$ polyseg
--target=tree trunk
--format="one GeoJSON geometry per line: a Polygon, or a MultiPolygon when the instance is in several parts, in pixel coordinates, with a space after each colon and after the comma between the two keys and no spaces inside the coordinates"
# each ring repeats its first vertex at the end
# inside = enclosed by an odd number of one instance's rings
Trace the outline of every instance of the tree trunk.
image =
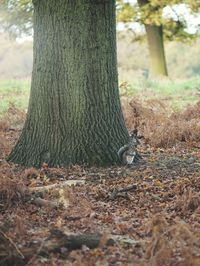
{"type": "MultiPolygon", "coordinates": [[[[166,62],[164,46],[163,33],[162,25],[158,26],[159,25],[149,24],[145,24],[144,23],[147,36],[147,40],[149,49],[150,65],[150,73],[151,77],[166,76],[168,76],[167,66],[166,62]]],[[[149,0],[136,0],[138,1],[138,5],[141,7],[149,3],[149,0]]]]}
{"type": "Polygon", "coordinates": [[[147,36],[149,50],[150,62],[150,75],[153,77],[164,76],[168,76],[166,61],[165,56],[164,46],[163,37],[163,33],[162,26],[150,25],[145,25],[147,36]]]}
{"type": "Polygon", "coordinates": [[[66,166],[72,164],[107,165],[118,163],[117,150],[128,141],[128,133],[124,122],[119,99],[116,52],[115,0],[60,0],[42,1],[34,0],[34,58],[31,89],[27,118],[20,138],[7,160],[23,165],[39,167],[45,162],[50,166],[66,166]]]}

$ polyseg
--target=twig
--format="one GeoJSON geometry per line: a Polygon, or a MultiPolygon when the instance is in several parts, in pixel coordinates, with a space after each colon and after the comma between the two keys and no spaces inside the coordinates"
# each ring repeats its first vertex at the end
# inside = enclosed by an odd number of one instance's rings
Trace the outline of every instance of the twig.
{"type": "Polygon", "coordinates": [[[22,259],[26,258],[24,256],[17,246],[10,237],[8,237],[5,233],[0,230],[0,232],[4,237],[6,239],[12,244],[17,252],[21,257],[22,259]]]}

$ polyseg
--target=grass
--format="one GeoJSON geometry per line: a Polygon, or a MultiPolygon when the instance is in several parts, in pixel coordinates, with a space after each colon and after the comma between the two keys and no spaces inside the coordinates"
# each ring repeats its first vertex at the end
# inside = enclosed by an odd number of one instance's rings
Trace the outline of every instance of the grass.
{"type": "Polygon", "coordinates": [[[2,116],[2,114],[6,113],[10,105],[14,105],[18,108],[22,110],[26,110],[28,105],[29,94],[30,86],[30,81],[28,80],[16,80],[12,79],[14,80],[0,80],[0,116],[2,116]]]}
{"type": "MultiPolygon", "coordinates": [[[[131,84],[124,82],[120,84],[120,95],[126,99],[134,98],[148,105],[149,100],[159,100],[166,105],[168,110],[175,111],[180,110],[184,108],[189,104],[193,105],[200,100],[200,77],[199,77],[188,80],[175,80],[177,81],[165,80],[156,81],[150,80],[139,80],[135,81],[131,84]]],[[[28,105],[29,92],[30,88],[30,80],[0,80],[0,116],[6,112],[11,104],[22,110],[26,110],[28,105]]]]}
{"type": "Polygon", "coordinates": [[[132,84],[122,83],[120,87],[121,87],[121,94],[129,99],[134,98],[144,103],[146,102],[148,105],[148,100],[156,99],[162,101],[166,105],[168,110],[173,111],[177,111],[185,108],[189,105],[193,105],[200,100],[200,77],[187,80],[168,80],[170,79],[157,81],[149,80],[140,80],[136,81],[132,84]]]}

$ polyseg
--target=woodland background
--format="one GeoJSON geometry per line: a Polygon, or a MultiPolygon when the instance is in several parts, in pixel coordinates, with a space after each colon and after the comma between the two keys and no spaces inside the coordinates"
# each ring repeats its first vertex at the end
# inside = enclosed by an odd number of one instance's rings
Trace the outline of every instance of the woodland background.
{"type": "MultiPolygon", "coordinates": [[[[17,79],[30,78],[32,69],[32,41],[17,41],[11,38],[5,33],[0,33],[0,75],[1,79],[10,79],[15,78],[17,79]]],[[[120,81],[127,81],[132,82],[136,79],[146,77],[148,70],[148,51],[146,42],[135,42],[131,33],[127,32],[118,32],[118,57],[119,77],[120,81]]],[[[172,42],[165,42],[165,48],[167,63],[169,70],[169,77],[177,79],[185,79],[200,75],[200,64],[199,60],[200,48],[200,40],[198,39],[190,43],[172,42]]]]}
{"type": "Polygon", "coordinates": [[[95,265],[178,266],[200,266],[200,59],[200,38],[189,42],[165,42],[165,50],[169,74],[169,78],[157,79],[148,79],[148,51],[146,42],[134,42],[130,31],[120,32],[118,34],[118,61],[120,93],[122,106],[127,128],[130,130],[136,127],[142,137],[138,149],[144,161],[131,167],[124,166],[100,167],[87,167],[76,165],[65,168],[50,168],[45,164],[39,169],[9,164],[6,159],[20,135],[26,116],[29,95],[32,64],[32,41],[16,40],[4,32],[0,32],[0,265],[74,265],[91,266],[95,265]],[[74,233],[78,238],[73,238],[74,233]]]}

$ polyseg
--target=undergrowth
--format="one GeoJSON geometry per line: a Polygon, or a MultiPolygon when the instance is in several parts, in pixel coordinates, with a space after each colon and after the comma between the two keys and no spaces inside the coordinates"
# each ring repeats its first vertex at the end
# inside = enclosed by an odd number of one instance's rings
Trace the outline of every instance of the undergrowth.
{"type": "Polygon", "coordinates": [[[10,151],[12,146],[19,134],[22,128],[23,124],[25,120],[25,114],[22,110],[17,108],[14,104],[10,104],[8,110],[0,120],[0,158],[5,158],[6,154],[7,156],[9,152],[10,151]],[[14,135],[13,136],[13,137],[10,136],[14,135]]]}
{"type": "MultiPolygon", "coordinates": [[[[131,131],[137,128],[139,135],[143,136],[145,143],[151,146],[164,148],[171,147],[179,142],[196,142],[200,141],[200,102],[182,111],[177,111],[169,113],[166,105],[161,100],[154,99],[150,100],[146,100],[143,104],[141,102],[133,100],[129,101],[122,101],[122,108],[127,128],[131,131]]],[[[13,144],[13,140],[8,139],[6,132],[11,131],[18,131],[20,134],[25,118],[25,113],[12,104],[9,108],[8,111],[0,121],[0,156],[3,157],[7,154],[11,147],[9,147],[13,144]]]]}
{"type": "MultiPolygon", "coordinates": [[[[190,168],[180,171],[175,166],[172,171],[165,168],[155,168],[154,160],[150,167],[141,164],[141,169],[121,168],[120,167],[107,169],[96,168],[92,169],[83,169],[76,166],[69,168],[56,168],[52,169],[45,165],[40,171],[33,168],[25,169],[15,165],[6,163],[5,159],[19,137],[25,118],[25,113],[11,105],[8,111],[0,121],[0,213],[1,217],[0,224],[0,265],[24,265],[27,246],[41,238],[43,242],[47,239],[48,231],[43,230],[53,228],[66,229],[70,232],[103,231],[113,232],[117,235],[125,235],[134,243],[118,244],[113,247],[101,246],[94,250],[84,247],[80,250],[67,253],[62,247],[60,252],[62,256],[66,253],[65,262],[56,255],[45,253],[45,257],[35,255],[31,257],[29,265],[42,265],[44,260],[48,262],[44,265],[53,265],[49,262],[55,260],[55,265],[62,265],[69,262],[69,265],[82,265],[81,261],[86,261],[86,265],[107,265],[109,260],[114,264],[119,261],[124,265],[134,264],[138,266],[165,266],[198,266],[200,262],[199,251],[199,225],[200,203],[199,190],[200,184],[198,168],[194,168],[198,163],[192,165],[193,172],[189,172],[190,168]],[[33,202],[30,200],[32,188],[57,184],[64,180],[71,180],[77,179],[85,180],[84,186],[78,186],[64,190],[62,196],[69,207],[65,210],[61,209],[51,210],[46,207],[33,206],[33,202]],[[135,190],[125,194],[121,193],[114,199],[109,196],[118,189],[130,187],[134,182],[135,190]],[[57,263],[56,259],[60,259],[61,264],[57,263]],[[20,257],[20,261],[15,260],[20,257]]],[[[169,113],[166,105],[161,100],[153,99],[142,103],[138,101],[122,101],[122,105],[126,124],[129,130],[138,129],[138,133],[143,136],[144,142],[152,147],[168,147],[180,142],[200,141],[200,102],[182,111],[169,113]]],[[[49,202],[56,202],[59,193],[45,191],[41,196],[49,202]]],[[[155,155],[151,153],[151,159],[155,155]]],[[[179,167],[184,167],[184,163],[179,167]]]]}
{"type": "Polygon", "coordinates": [[[181,141],[187,142],[200,140],[200,102],[199,102],[193,106],[189,106],[186,110],[182,111],[177,111],[169,114],[165,105],[162,101],[158,100],[147,100],[143,106],[139,101],[132,100],[128,103],[123,101],[122,106],[124,115],[127,127],[130,130],[137,129],[140,135],[144,137],[146,143],[148,143],[152,146],[157,147],[164,147],[162,148],[170,147],[181,141]]]}
{"type": "Polygon", "coordinates": [[[27,190],[25,186],[24,186],[22,182],[19,182],[18,178],[15,178],[13,179],[6,176],[4,177],[1,176],[0,181],[0,211],[7,209],[7,208],[13,204],[20,202],[18,201],[23,201],[27,192],[27,190]]]}

